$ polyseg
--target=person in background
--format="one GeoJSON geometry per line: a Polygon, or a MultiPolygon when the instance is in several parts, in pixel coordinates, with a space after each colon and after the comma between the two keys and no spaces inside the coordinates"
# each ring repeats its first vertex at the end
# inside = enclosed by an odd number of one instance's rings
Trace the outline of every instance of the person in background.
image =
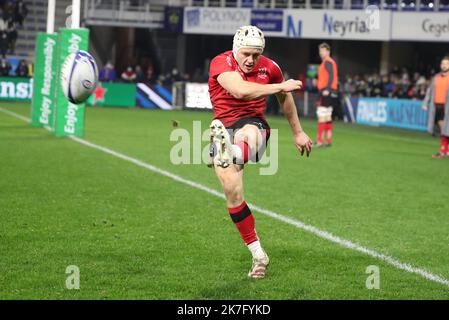
{"type": "MultiPolygon", "coordinates": [[[[7,24],[5,20],[4,20],[2,16],[0,16],[0,55],[4,58],[6,55],[9,48],[9,42],[7,28],[7,24]]],[[[1,10],[0,12],[1,14],[1,10]]]]}
{"type": "Polygon", "coordinates": [[[146,71],[146,75],[149,82],[155,81],[154,80],[153,78],[154,74],[154,66],[151,60],[149,60],[148,65],[146,71]]]}
{"type": "Polygon", "coordinates": [[[28,9],[26,5],[23,0],[16,0],[16,4],[14,10],[14,14],[16,22],[21,26],[23,26],[23,22],[26,17],[28,13],[28,9]]]}
{"type": "Polygon", "coordinates": [[[138,83],[145,83],[147,80],[146,76],[142,69],[140,65],[137,65],[135,70],[136,74],[135,82],[138,83]]]}
{"type": "Polygon", "coordinates": [[[18,35],[16,28],[17,20],[16,22],[15,12],[15,8],[16,4],[12,1],[7,1],[5,4],[3,9],[4,9],[2,17],[6,25],[6,29],[8,48],[9,49],[11,54],[14,54],[15,49],[15,45],[18,35]]]}
{"type": "Polygon", "coordinates": [[[15,72],[16,76],[21,77],[28,77],[29,75],[28,62],[24,59],[23,58],[17,66],[15,72]]]}
{"type": "Polygon", "coordinates": [[[34,65],[31,61],[29,64],[28,62],[28,77],[33,77],[34,75],[34,65]]]}
{"type": "Polygon", "coordinates": [[[426,94],[426,90],[428,85],[428,82],[425,77],[421,75],[418,79],[416,83],[415,95],[414,98],[421,100],[423,100],[426,94]]]}
{"type": "Polygon", "coordinates": [[[172,83],[176,82],[181,81],[182,78],[180,73],[179,72],[177,68],[173,68],[171,74],[171,79],[172,83]]]}
{"type": "Polygon", "coordinates": [[[337,94],[338,90],[338,71],[336,62],[331,58],[330,53],[331,50],[329,44],[325,43],[321,43],[319,46],[319,54],[322,62],[318,70],[318,81],[317,85],[320,95],[317,108],[318,126],[318,131],[316,144],[317,148],[323,146],[323,134],[326,134],[326,146],[331,146],[333,128],[332,117],[333,111],[336,107],[337,94]]]}
{"type": "Polygon", "coordinates": [[[433,78],[430,86],[424,99],[422,106],[424,110],[428,110],[428,131],[433,134],[435,125],[437,125],[440,131],[441,137],[441,142],[439,151],[431,157],[435,159],[449,158],[449,56],[445,56],[441,61],[440,67],[441,71],[433,78]]]}
{"type": "Polygon", "coordinates": [[[125,82],[130,83],[134,82],[137,76],[132,67],[133,66],[128,66],[126,70],[121,74],[121,79],[125,82]]]}
{"type": "Polygon", "coordinates": [[[0,64],[0,76],[7,77],[5,76],[9,76],[9,73],[11,69],[11,65],[10,64],[6,58],[2,58],[0,64]]]}
{"type": "Polygon", "coordinates": [[[100,70],[99,76],[99,80],[105,82],[114,82],[116,79],[116,72],[113,65],[109,60],[106,65],[100,70]]]}

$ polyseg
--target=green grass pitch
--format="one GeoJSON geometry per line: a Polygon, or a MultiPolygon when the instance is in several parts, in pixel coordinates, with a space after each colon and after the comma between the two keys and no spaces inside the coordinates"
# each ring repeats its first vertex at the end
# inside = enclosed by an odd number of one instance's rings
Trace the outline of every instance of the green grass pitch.
{"type": "MultiPolygon", "coordinates": [[[[449,287],[396,268],[387,263],[320,238],[295,227],[255,212],[257,231],[271,259],[268,277],[262,280],[248,279],[246,275],[250,267],[250,255],[228,215],[224,200],[66,138],[56,138],[46,132],[0,111],[0,299],[449,299],[449,287]],[[80,268],[80,290],[67,290],[65,268],[74,264],[80,268]],[[380,273],[380,289],[368,290],[365,285],[368,276],[365,272],[369,265],[378,265],[380,273]]],[[[336,123],[333,148],[313,150],[310,158],[301,158],[295,150],[287,122],[284,118],[269,118],[271,127],[279,129],[279,170],[275,176],[260,176],[257,164],[245,168],[245,198],[256,205],[296,219],[438,275],[449,279],[449,187],[449,160],[431,160],[430,155],[438,149],[438,140],[423,133],[391,129],[366,127],[336,123]]],[[[87,108],[85,139],[220,191],[220,185],[212,170],[203,165],[172,165],[168,156],[174,143],[169,140],[173,120],[179,121],[179,127],[192,131],[192,122],[199,119],[206,130],[211,118],[211,113],[177,111],[171,112],[98,108],[87,108]]],[[[29,105],[2,102],[0,107],[29,117],[29,105]]],[[[302,126],[314,138],[316,124],[305,119],[302,126]]]]}

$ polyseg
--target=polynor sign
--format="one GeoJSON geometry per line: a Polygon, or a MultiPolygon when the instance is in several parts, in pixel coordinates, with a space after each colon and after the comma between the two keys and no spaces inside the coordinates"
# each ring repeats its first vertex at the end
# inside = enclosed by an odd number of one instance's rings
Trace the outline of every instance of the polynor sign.
{"type": "Polygon", "coordinates": [[[285,33],[283,29],[284,21],[284,10],[269,10],[242,8],[217,8],[195,7],[186,7],[184,11],[183,27],[184,33],[191,34],[205,34],[228,35],[234,35],[238,28],[245,25],[253,25],[258,27],[263,30],[266,36],[272,36],[285,37],[285,33]]]}
{"type": "Polygon", "coordinates": [[[186,7],[184,10],[184,16],[183,27],[184,33],[203,34],[233,35],[239,27],[250,24],[251,13],[251,9],[221,8],[191,7],[186,7]]]}
{"type": "Polygon", "coordinates": [[[388,10],[379,10],[374,6],[370,6],[365,10],[286,10],[284,21],[284,28],[287,37],[300,38],[325,39],[368,40],[374,41],[385,40],[389,40],[390,34],[391,12],[388,10]]]}
{"type": "Polygon", "coordinates": [[[414,13],[412,12],[395,12],[393,16],[392,25],[392,40],[402,40],[425,41],[434,41],[449,42],[449,13],[425,12],[414,13]]]}

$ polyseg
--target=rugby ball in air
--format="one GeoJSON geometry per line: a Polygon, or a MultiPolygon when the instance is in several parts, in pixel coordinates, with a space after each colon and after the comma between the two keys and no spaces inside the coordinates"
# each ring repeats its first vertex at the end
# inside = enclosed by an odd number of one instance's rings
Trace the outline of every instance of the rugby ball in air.
{"type": "Polygon", "coordinates": [[[97,86],[98,80],[98,68],[96,63],[92,56],[87,51],[79,50],[66,57],[61,72],[61,83],[64,95],[72,104],[80,104],[87,100],[97,86]]]}

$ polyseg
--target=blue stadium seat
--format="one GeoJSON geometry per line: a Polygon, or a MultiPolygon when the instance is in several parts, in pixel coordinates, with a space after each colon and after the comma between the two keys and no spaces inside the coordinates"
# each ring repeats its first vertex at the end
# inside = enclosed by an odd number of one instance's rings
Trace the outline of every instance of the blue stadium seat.
{"type": "Polygon", "coordinates": [[[434,6],[433,8],[434,2],[434,0],[421,0],[421,4],[419,10],[420,11],[434,11],[434,6]]]}
{"type": "Polygon", "coordinates": [[[439,11],[449,11],[449,0],[440,0],[440,4],[439,11]]]}
{"type": "Polygon", "coordinates": [[[351,3],[351,9],[358,10],[364,9],[364,1],[362,0],[353,0],[351,3]]]}

